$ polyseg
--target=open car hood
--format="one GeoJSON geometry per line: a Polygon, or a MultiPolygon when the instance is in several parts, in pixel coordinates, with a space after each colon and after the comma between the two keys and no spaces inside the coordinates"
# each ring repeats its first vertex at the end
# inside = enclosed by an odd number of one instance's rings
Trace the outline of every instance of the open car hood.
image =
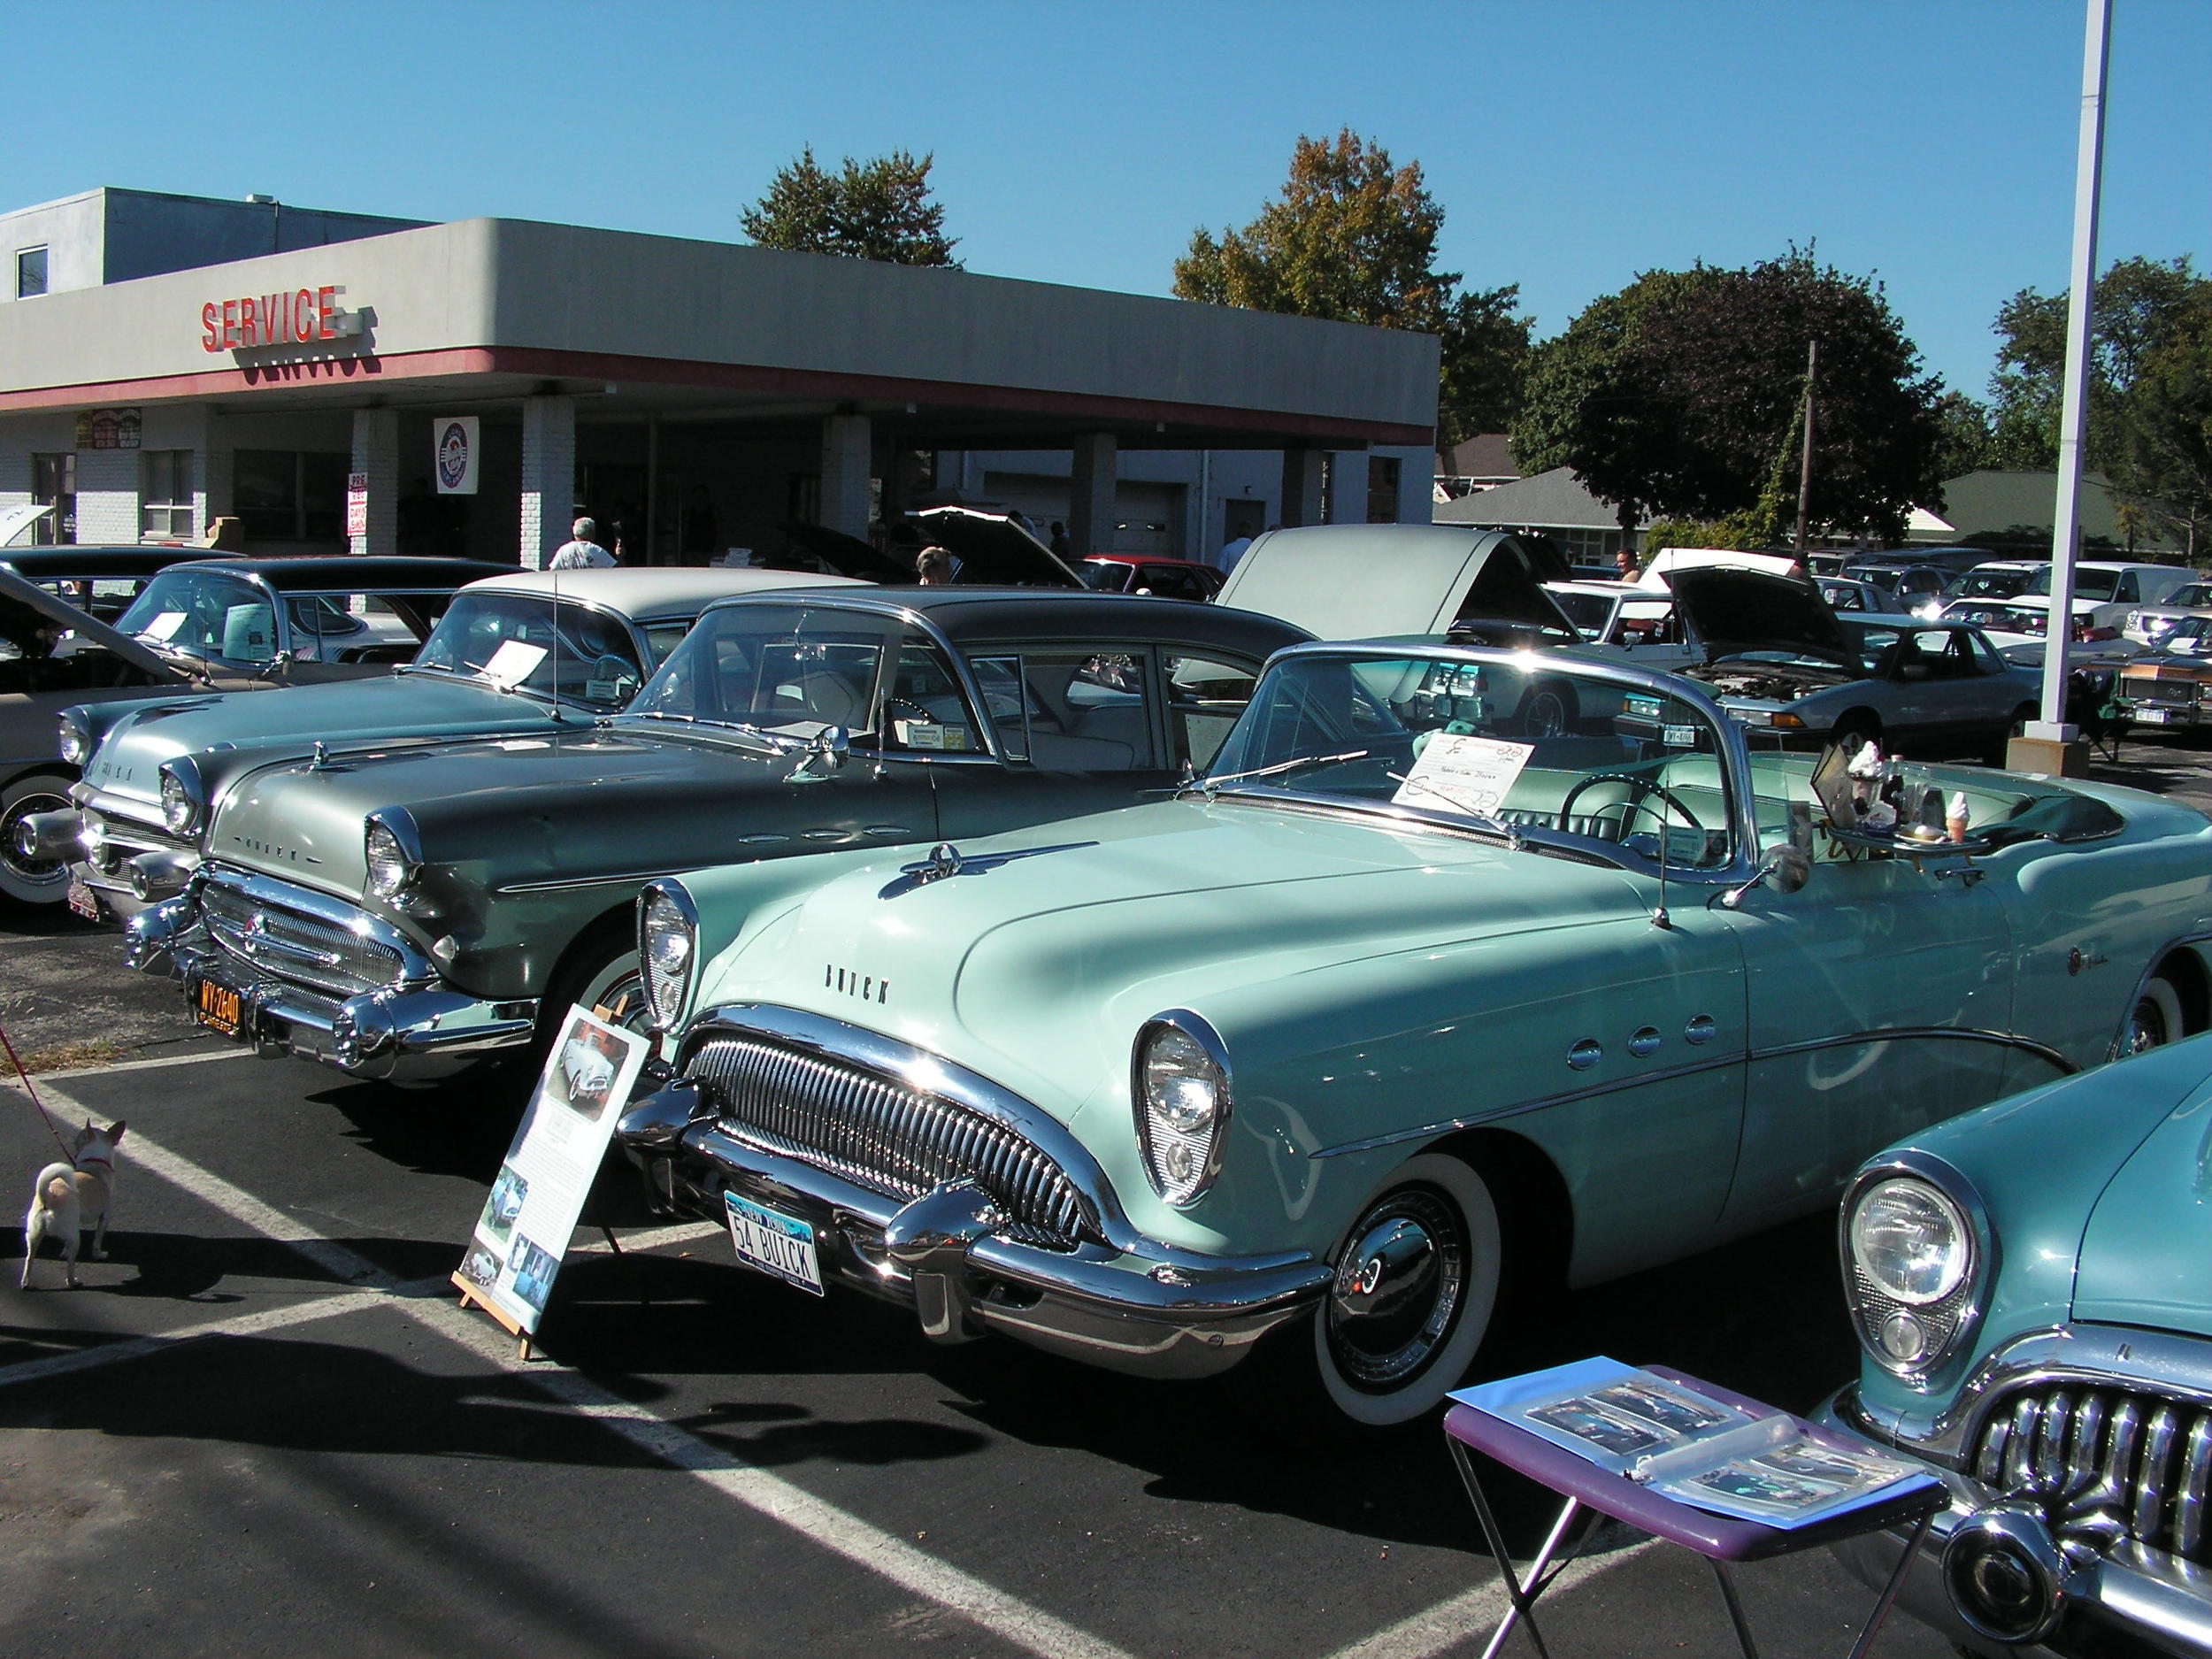
{"type": "Polygon", "coordinates": [[[4,548],[38,518],[54,511],[50,504],[21,504],[0,510],[0,548],[4,548]]]}
{"type": "Polygon", "coordinates": [[[157,682],[188,683],[186,676],[150,649],[9,570],[0,569],[0,641],[6,648],[28,654],[31,634],[43,628],[57,635],[68,631],[142,670],[157,682]]]}
{"type": "Polygon", "coordinates": [[[962,504],[922,509],[912,515],[920,524],[925,541],[944,547],[961,562],[960,581],[965,584],[1005,585],[1084,588],[1087,586],[1077,566],[1033,536],[1010,512],[962,504]]]}
{"type": "Polygon", "coordinates": [[[1856,672],[1860,657],[1842,624],[1810,579],[1732,567],[1707,566],[1677,571],[1671,578],[1677,609],[1709,662],[1751,652],[1782,652],[1823,659],[1856,672]]]}
{"type": "Polygon", "coordinates": [[[888,585],[916,583],[917,572],[864,541],[817,524],[794,520],[782,522],[778,526],[795,547],[823,562],[836,574],[888,585]]]}

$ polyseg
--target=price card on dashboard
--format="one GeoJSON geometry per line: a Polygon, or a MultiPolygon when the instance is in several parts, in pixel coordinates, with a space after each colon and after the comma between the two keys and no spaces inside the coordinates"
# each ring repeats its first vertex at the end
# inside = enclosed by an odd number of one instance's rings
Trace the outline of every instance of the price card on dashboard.
{"type": "Polygon", "coordinates": [[[160,641],[169,641],[185,620],[186,613],[179,611],[164,611],[155,615],[141,631],[141,636],[160,641]]]}
{"type": "Polygon", "coordinates": [[[511,640],[501,644],[480,671],[484,677],[503,688],[515,686],[524,681],[549,654],[547,648],[511,640]]]}
{"type": "Polygon", "coordinates": [[[1433,808],[1455,806],[1486,816],[1496,813],[1532,756],[1534,745],[1440,731],[1432,733],[1393,797],[1394,803],[1433,808]]]}

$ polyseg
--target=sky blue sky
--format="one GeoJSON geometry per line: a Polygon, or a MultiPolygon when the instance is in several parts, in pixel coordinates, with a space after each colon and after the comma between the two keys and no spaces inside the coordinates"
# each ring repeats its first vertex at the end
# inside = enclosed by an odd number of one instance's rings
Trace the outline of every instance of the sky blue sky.
{"type": "MultiPolygon", "coordinates": [[[[805,142],[822,157],[931,150],[948,227],[975,272],[1162,294],[1194,227],[1242,224],[1279,188],[1294,138],[1349,126],[1422,167],[1447,216],[1442,262],[1483,287],[1517,281],[1542,337],[1645,268],[1750,262],[1812,241],[1824,261],[1879,279],[1933,371],[1977,396],[1986,391],[1996,308],[2022,286],[2062,290],[2070,227],[2083,13],[2076,0],[1464,0],[1456,5],[1100,0],[672,4],[539,0],[534,4],[122,4],[96,8],[3,0],[12,62],[35,68],[0,153],[0,204],[24,205],[104,183],[442,219],[495,214],[738,241],[737,212],[805,142]]],[[[2102,255],[2212,256],[2212,0],[2115,0],[2102,255]]]]}

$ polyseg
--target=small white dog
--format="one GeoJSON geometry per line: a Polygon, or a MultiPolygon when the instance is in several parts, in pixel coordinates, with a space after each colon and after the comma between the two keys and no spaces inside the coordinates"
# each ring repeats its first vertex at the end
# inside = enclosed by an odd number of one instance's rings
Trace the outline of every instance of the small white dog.
{"type": "Polygon", "coordinates": [[[91,1259],[105,1260],[104,1237],[115,1187],[114,1150],[126,1131],[122,1120],[102,1129],[88,1118],[73,1148],[73,1164],[52,1163],[40,1171],[25,1224],[25,1252],[19,1287],[28,1288],[34,1262],[42,1240],[50,1234],[58,1237],[65,1263],[67,1286],[79,1286],[76,1267],[82,1230],[92,1229],[91,1259]]]}

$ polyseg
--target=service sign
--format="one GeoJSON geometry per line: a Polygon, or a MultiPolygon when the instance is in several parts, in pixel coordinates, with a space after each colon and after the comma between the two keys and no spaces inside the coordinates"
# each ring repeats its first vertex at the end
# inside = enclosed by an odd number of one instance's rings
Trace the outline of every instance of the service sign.
{"type": "Polygon", "coordinates": [[[358,311],[345,310],[337,301],[346,291],[342,286],[324,285],[315,288],[208,301],[200,312],[202,349],[211,354],[275,346],[320,344],[362,334],[363,320],[358,311]]]}
{"type": "Polygon", "coordinates": [[[432,424],[434,450],[434,464],[437,495],[475,495],[478,491],[480,442],[480,419],[476,417],[434,418],[432,424]]]}
{"type": "Polygon", "coordinates": [[[474,1229],[455,1281],[525,1333],[535,1332],[621,1110],[646,1059],[649,1041],[578,1007],[572,1008],[474,1229]]]}

